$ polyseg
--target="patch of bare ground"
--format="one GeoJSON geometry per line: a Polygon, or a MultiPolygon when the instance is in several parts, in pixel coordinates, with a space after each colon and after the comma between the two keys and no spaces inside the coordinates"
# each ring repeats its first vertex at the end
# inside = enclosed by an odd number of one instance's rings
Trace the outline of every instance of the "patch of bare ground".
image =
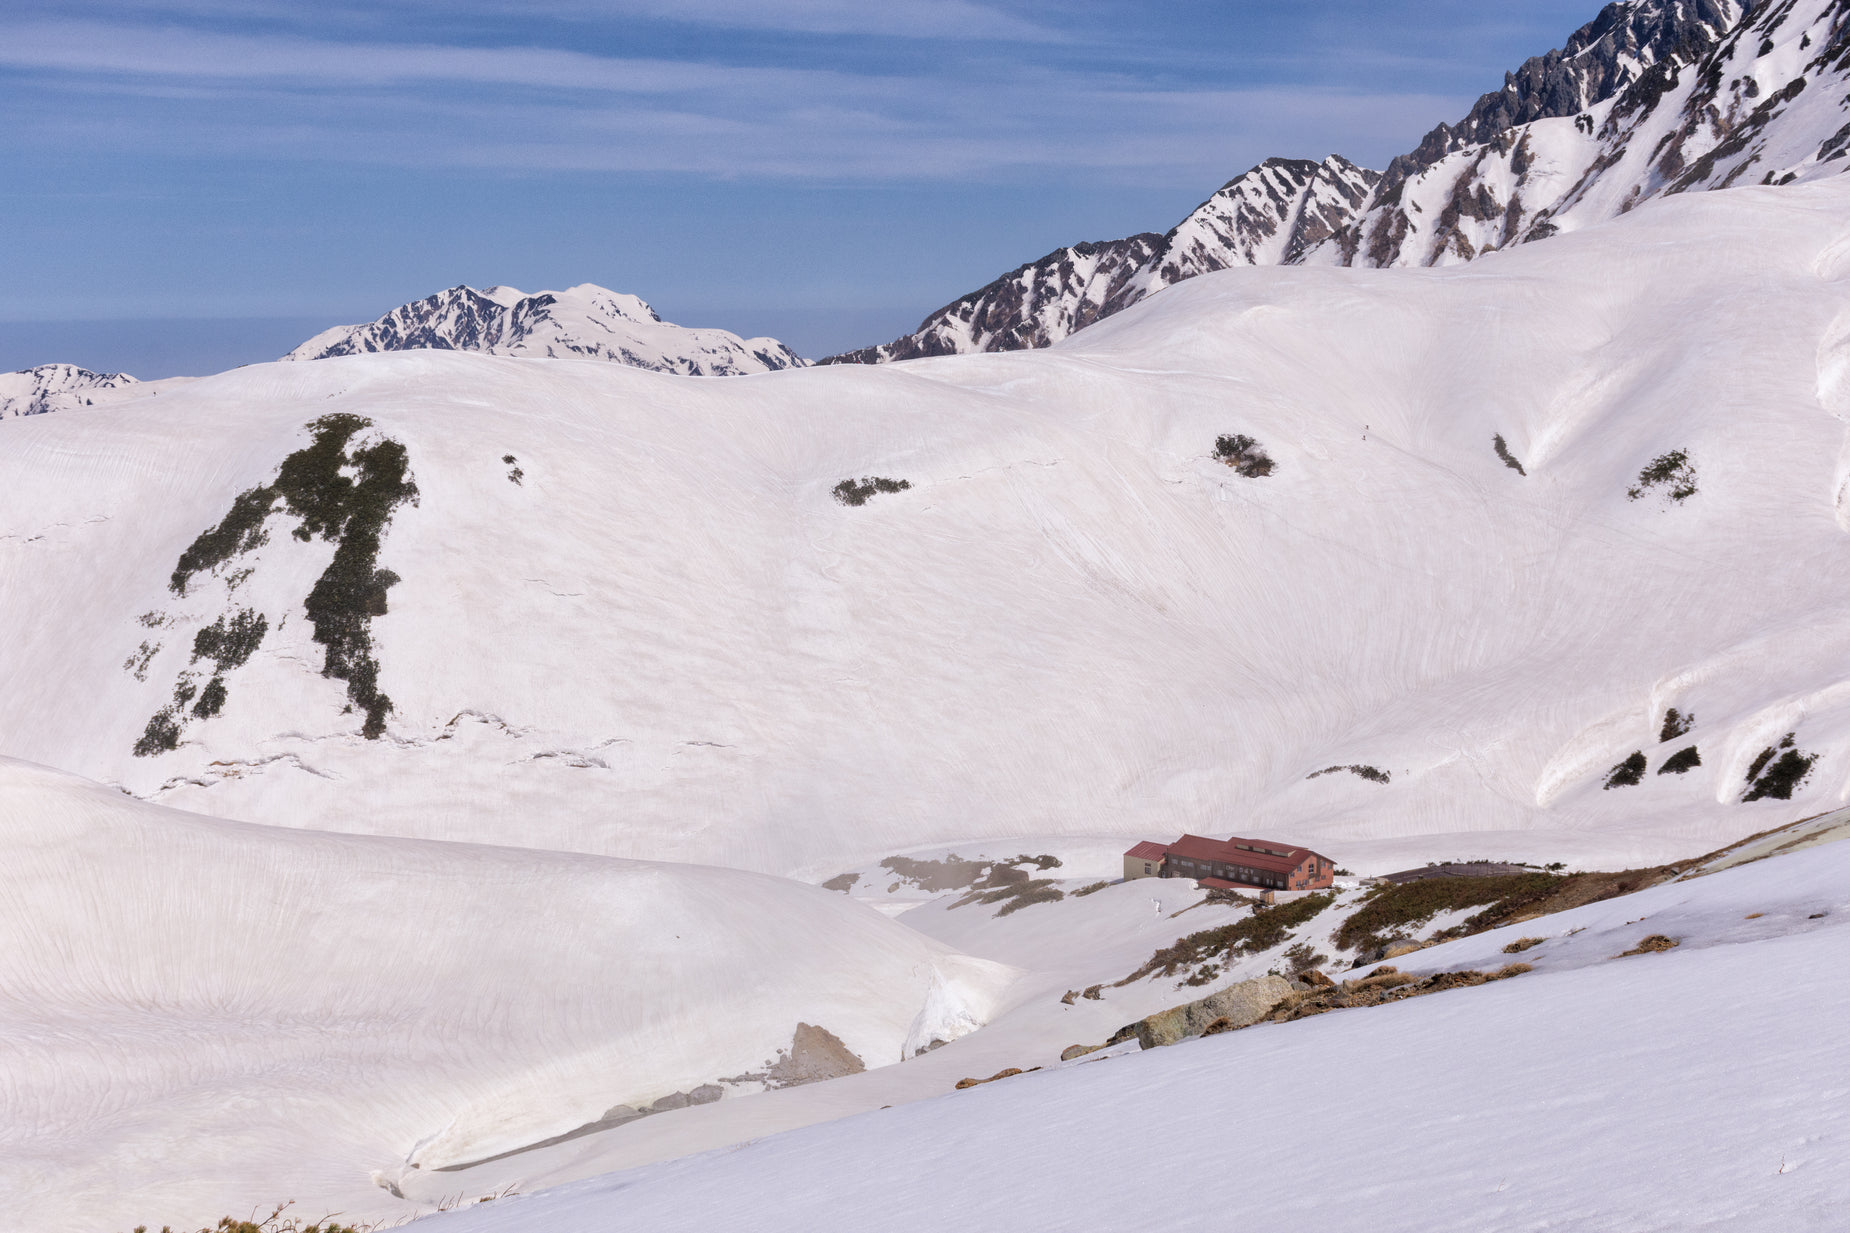
{"type": "Polygon", "coordinates": [[[1504,954],[1518,954],[1544,943],[1548,939],[1536,937],[1523,937],[1502,947],[1504,954]]]}
{"type": "Polygon", "coordinates": [[[1533,871],[1504,876],[1426,879],[1377,887],[1344,922],[1332,939],[1339,948],[1358,952],[1358,964],[1384,959],[1393,945],[1407,940],[1407,933],[1443,911],[1479,908],[1473,915],[1427,939],[1427,944],[1459,938],[1642,890],[1675,879],[1687,863],[1627,871],[1560,874],[1533,871]]]}
{"type": "Polygon", "coordinates": [[[1641,940],[1634,948],[1622,952],[1614,958],[1625,957],[1666,951],[1676,948],[1681,941],[1661,934],[1652,934],[1641,940]]]}
{"type": "Polygon", "coordinates": [[[959,1080],[955,1085],[955,1090],[962,1090],[1041,1069],[1037,1066],[1025,1070],[1013,1067],[1004,1069],[986,1079],[966,1078],[959,1080]]]}

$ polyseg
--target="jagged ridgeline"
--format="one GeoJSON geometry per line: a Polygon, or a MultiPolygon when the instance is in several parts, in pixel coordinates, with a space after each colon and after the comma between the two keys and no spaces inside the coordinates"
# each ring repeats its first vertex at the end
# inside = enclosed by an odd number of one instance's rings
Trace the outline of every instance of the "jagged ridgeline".
{"type": "MultiPolygon", "coordinates": [[[[229,561],[268,542],[268,521],[279,512],[298,520],[291,534],[303,543],[318,538],[335,544],[334,556],[303,602],[315,641],[325,647],[323,676],[346,681],[349,701],[365,715],[361,733],[370,740],[381,736],[393,703],[380,689],[369,622],[387,611],[387,592],[400,578],[378,564],[383,533],[397,507],[418,499],[404,445],[386,437],[358,446],[353,440],[373,424],[365,417],[337,412],[309,422],[310,443],[285,457],[273,482],[239,493],[221,522],[198,536],[182,554],[170,579],[170,590],[183,597],[198,574],[213,572],[229,561]]],[[[194,659],[211,658],[219,669],[207,686],[213,705],[192,712],[205,718],[222,708],[225,696],[224,671],[248,659],[268,627],[262,617],[246,612],[201,630],[195,641],[194,659]]],[[[175,747],[184,715],[178,702],[156,714],[134,752],[143,755],[175,747]]],[[[190,674],[184,674],[179,690],[189,692],[190,674]]]]}

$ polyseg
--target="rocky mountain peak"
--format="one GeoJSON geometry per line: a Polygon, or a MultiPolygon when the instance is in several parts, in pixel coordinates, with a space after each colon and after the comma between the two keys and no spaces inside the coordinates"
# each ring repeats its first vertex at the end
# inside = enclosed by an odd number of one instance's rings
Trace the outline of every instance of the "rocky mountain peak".
{"type": "Polygon", "coordinates": [[[395,308],[372,323],[336,327],[315,336],[282,358],[303,361],[373,352],[424,349],[477,351],[500,355],[601,359],[654,370],[696,376],[738,375],[801,366],[806,362],[774,338],[743,339],[725,330],[683,327],[665,321],[640,297],[582,283],[562,291],[524,292],[501,284],[480,290],[460,285],[395,308]]]}
{"type": "Polygon", "coordinates": [[[88,392],[117,388],[138,383],[135,377],[120,373],[100,373],[67,363],[52,363],[0,375],[0,418],[40,414],[83,405],[88,392]]]}

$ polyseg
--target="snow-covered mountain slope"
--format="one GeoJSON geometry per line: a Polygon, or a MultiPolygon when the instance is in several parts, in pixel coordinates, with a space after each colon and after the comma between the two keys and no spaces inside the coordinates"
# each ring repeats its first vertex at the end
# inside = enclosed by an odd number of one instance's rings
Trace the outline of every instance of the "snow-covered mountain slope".
{"type": "Polygon", "coordinates": [[[601,359],[650,370],[693,376],[726,376],[803,366],[805,361],[777,340],[765,337],[745,339],[722,329],[684,327],[663,321],[642,299],[586,283],[563,291],[528,294],[502,285],[481,290],[458,286],[395,309],[371,324],[335,327],[313,337],[283,359],[310,360],[383,351],[422,349],[477,351],[491,354],[601,359]]]}
{"type": "Polygon", "coordinates": [[[825,1073],[890,1065],[919,1046],[980,1024],[1011,978],[1007,967],[965,957],[828,891],[740,871],[259,827],[160,809],[54,772],[0,758],[0,1149],[0,1228],[48,1233],[170,1222],[190,1228],[290,1197],[378,1220],[412,1212],[386,1188],[476,1160],[613,1118],[613,1110],[736,1098],[825,1073]]]}
{"type": "Polygon", "coordinates": [[[135,377],[118,373],[97,373],[71,364],[53,363],[0,375],[0,418],[40,414],[82,405],[92,391],[114,389],[137,383],[135,377]]]}
{"type": "Polygon", "coordinates": [[[1167,286],[1202,273],[1236,266],[1293,263],[1351,219],[1380,176],[1334,155],[1323,162],[1273,158],[1230,181],[1166,235],[1145,234],[1121,240],[1062,248],[929,315],[915,332],[888,344],[828,358],[824,363],[875,363],[938,355],[1044,347],[1167,286]]]}
{"type": "Polygon", "coordinates": [[[1548,940],[1522,954],[1532,973],[1374,1009],[1349,1010],[1116,1056],[1098,1055],[978,1087],[695,1156],[496,1201],[431,1219],[433,1233],[563,1233],[620,1228],[668,1231],[740,1227],[764,1233],[834,1227],[901,1232],[950,1228],[1207,1230],[1244,1225],[1374,1233],[1476,1233],[1484,1229],[1818,1231],[1840,1227],[1843,1184],[1850,1171],[1850,1104],[1844,1100],[1841,1058],[1850,1052],[1850,986],[1841,969],[1850,914],[1850,843],[1837,843],[1543,918],[1421,952],[1400,964],[1414,972],[1501,967],[1514,934],[1538,932],[1548,940]],[[1653,932],[1677,938],[1673,951],[1620,956],[1653,932]]]}
{"type": "Polygon", "coordinates": [[[422,351],[252,367],[186,385],[147,405],[15,421],[0,472],[0,752],[72,770],[167,804],[259,822],[517,844],[827,877],[909,848],[1015,836],[1279,833],[1347,860],[1343,844],[1397,841],[1396,860],[1513,856],[1644,864],[1701,851],[1850,793],[1849,613],[1850,420],[1850,180],[1671,197],[1608,224],[1448,270],[1236,269],[1191,279],[1051,349],[887,366],[809,368],[749,382],[691,382],[615,365],[422,351]],[[1276,465],[1254,478],[1216,460],[1216,439],[1240,434],[1276,465]],[[831,491],[861,476],[908,481],[851,506],[831,491]],[[1376,767],[1383,780],[1319,770],[1376,767]]]}
{"type": "Polygon", "coordinates": [[[1525,63],[1456,124],[1441,124],[1380,174],[1332,157],[1321,165],[1275,158],[1237,179],[1169,233],[1062,249],[930,315],[916,332],[886,345],[848,353],[824,362],[876,363],[928,355],[1044,346],[1185,278],[1229,266],[1308,263],[1380,267],[1447,264],[1611,219],[1656,196],[1754,183],[1785,184],[1839,173],[1850,150],[1850,7],[1846,0],[1781,0],[1749,6],[1734,0],[1625,0],[1608,6],[1557,49],[1525,63]]]}
{"type": "Polygon", "coordinates": [[[1448,263],[1610,219],[1655,196],[1757,183],[1780,184],[1838,174],[1850,149],[1850,7],[1842,0],[1786,0],[1758,5],[1730,28],[1714,20],[1735,6],[1663,2],[1638,8],[1638,13],[1687,14],[1687,22],[1667,26],[1678,38],[1639,41],[1634,25],[1613,28],[1588,46],[1579,35],[1559,62],[1518,79],[1504,90],[1515,108],[1504,108],[1501,96],[1486,96],[1459,130],[1437,129],[1405,165],[1391,167],[1374,202],[1312,260],[1383,266],[1448,263]],[[1564,78],[1558,99],[1551,83],[1586,60],[1621,68],[1564,78]],[[1496,127],[1503,118],[1538,113],[1532,122],[1496,127]]]}

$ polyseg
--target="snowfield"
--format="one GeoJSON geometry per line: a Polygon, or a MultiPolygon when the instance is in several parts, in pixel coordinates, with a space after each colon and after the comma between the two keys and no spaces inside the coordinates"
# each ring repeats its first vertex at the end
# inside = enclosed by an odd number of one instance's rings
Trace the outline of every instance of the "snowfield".
{"type": "Polygon", "coordinates": [[[1039,835],[1170,837],[1180,831],[1281,833],[1351,860],[1345,844],[1388,845],[1391,862],[1487,855],[1638,865],[1703,851],[1764,826],[1843,804],[1850,789],[1850,574],[1843,562],[1850,507],[1849,185],[1831,183],[1703,194],[1650,204],[1616,223],[1446,270],[1246,269],[1194,278],[1050,350],[693,381],[606,363],[419,351],[253,366],[124,403],[9,421],[0,466],[0,749],[188,810],[275,824],[734,866],[819,880],[906,849],[1039,835]],[[372,741],[302,610],[335,549],[278,506],[262,543],[170,589],[180,555],[312,437],[307,425],[333,413],[371,421],[353,443],[400,442],[419,495],[390,513],[376,563],[395,578],[367,627],[389,713],[372,741]],[[175,750],[134,756],[151,718],[215,672],[194,655],[200,630],[247,611],[268,630],[248,661],[225,670],[218,714],[181,716],[175,750]],[[1786,799],[1743,800],[1756,759],[1790,735],[1809,768],[1786,799]],[[1213,459],[1217,436],[1249,434],[1277,465],[1248,479],[1213,459]],[[1629,494],[1655,459],[1682,452],[1697,491],[1677,501],[1678,480],[1629,494]],[[841,480],[878,475],[911,485],[849,507],[830,496],[841,480]],[[1636,786],[1603,786],[1633,753],[1648,763],[1636,786]],[[1669,708],[1695,719],[1685,739],[1659,742],[1669,708]],[[1669,755],[1693,744],[1701,766],[1660,775],[1669,755]],[[1379,768],[1388,783],[1314,771],[1351,764],[1379,768]]]}
{"type": "Polygon", "coordinates": [[[961,956],[840,896],[766,875],[524,850],[279,830],[164,810],[45,769],[0,759],[0,997],[0,1229],[41,1232],[198,1221],[295,1196],[379,1220],[417,1210],[387,1193],[401,1178],[509,1151],[710,1083],[723,1104],[766,1084],[723,1080],[766,1071],[803,1023],[826,1029],[870,1068],[982,1023],[1011,981],[1008,967],[961,956]]]}
{"type": "MultiPolygon", "coordinates": [[[[1220,1228],[1233,1218],[1314,1229],[1825,1229],[1843,1223],[1849,852],[1842,815],[1737,850],[1718,872],[1414,953],[1409,972],[1498,965],[1517,932],[1545,938],[1514,980],[1155,1049],[1059,1055],[1208,990],[1167,976],[1114,985],[1180,936],[1243,918],[1183,881],[1107,885],[1129,840],[1238,832],[1312,845],[1359,874],[1469,857],[1622,869],[1693,856],[1850,802],[1850,180],[1652,201],[1617,221],[1443,270],[1241,269],[1194,277],[1048,350],[697,380],[605,361],[422,350],[357,354],[121,388],[0,432],[0,1233],[196,1225],[296,1197],[300,1214],[386,1222],[501,1193],[436,1229],[1220,1228]],[[972,879],[901,873],[952,856],[1015,862],[1034,899],[958,905],[972,879]],[[1657,931],[1681,939],[1673,951],[1613,958],[1657,931]]],[[[1283,965],[1282,941],[1222,965],[1216,985],[1283,965]]],[[[1336,908],[1301,939],[1327,950],[1336,908]]]]}
{"type": "Polygon", "coordinates": [[[606,1229],[802,1231],[816,1230],[1301,1228],[1336,1233],[1514,1230],[1840,1230],[1850,1162],[1850,988],[1842,969],[1850,944],[1850,844],[1838,842],[1437,946],[1402,961],[1409,972],[1502,965],[1504,943],[1540,927],[1552,940],[1521,955],[1536,971],[1499,983],[1068,1065],[715,1152],[493,1202],[430,1220],[431,1233],[575,1233],[606,1229]],[[1613,958],[1655,931],[1682,939],[1668,952],[1613,958]]]}

